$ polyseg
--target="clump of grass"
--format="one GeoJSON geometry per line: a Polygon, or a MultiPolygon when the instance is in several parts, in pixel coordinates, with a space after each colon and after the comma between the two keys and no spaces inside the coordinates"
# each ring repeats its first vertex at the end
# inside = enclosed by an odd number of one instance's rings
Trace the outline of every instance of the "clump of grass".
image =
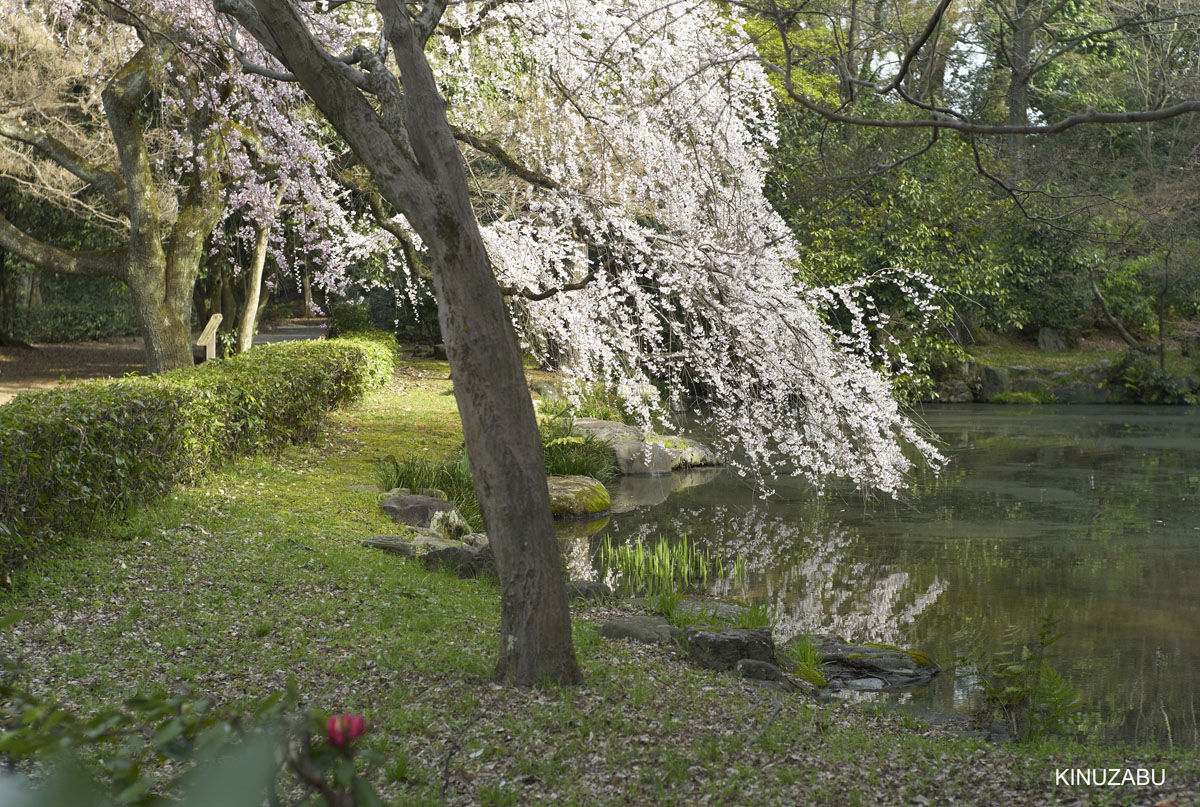
{"type": "Polygon", "coordinates": [[[484,531],[484,526],[467,458],[463,456],[443,461],[435,461],[422,457],[398,459],[392,455],[377,462],[376,467],[379,482],[383,489],[407,488],[415,492],[428,488],[438,489],[446,494],[447,500],[453,503],[473,530],[484,531]]]}
{"type": "Polygon", "coordinates": [[[822,661],[816,646],[811,637],[802,634],[797,636],[783,647],[783,652],[795,665],[794,675],[819,688],[824,688],[828,683],[821,671],[822,661]]]}
{"type": "Polygon", "coordinates": [[[590,435],[580,435],[574,432],[572,417],[562,414],[543,418],[539,425],[542,439],[547,475],[581,475],[590,476],[603,483],[611,481],[617,474],[614,452],[609,444],[590,435]]]}
{"type": "Polygon", "coordinates": [[[685,536],[678,542],[659,541],[649,550],[641,539],[632,544],[615,544],[606,536],[600,550],[600,562],[606,576],[612,571],[630,593],[643,593],[654,596],[667,592],[682,592],[707,588],[710,578],[725,576],[724,564],[705,550],[698,547],[685,536]]]}
{"type": "Polygon", "coordinates": [[[735,627],[749,629],[768,627],[772,625],[769,608],[765,602],[756,601],[740,609],[733,623],[735,627]]]}

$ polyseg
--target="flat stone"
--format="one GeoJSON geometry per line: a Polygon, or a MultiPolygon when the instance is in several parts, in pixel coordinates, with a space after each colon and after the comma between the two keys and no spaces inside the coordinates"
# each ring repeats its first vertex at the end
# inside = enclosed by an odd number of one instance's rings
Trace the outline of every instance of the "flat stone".
{"type": "Polygon", "coordinates": [[[599,631],[602,637],[612,640],[629,640],[652,645],[669,644],[683,637],[683,631],[671,624],[664,617],[649,615],[637,615],[614,619],[602,625],[599,631]]]}
{"type": "Polygon", "coordinates": [[[675,460],[671,452],[663,445],[651,442],[624,440],[613,444],[616,461],[620,473],[627,475],[657,475],[670,474],[674,467],[675,460]]]}
{"type": "Polygon", "coordinates": [[[407,558],[415,557],[417,553],[416,547],[411,540],[402,536],[381,536],[372,537],[362,541],[362,545],[378,549],[407,558]]]}
{"type": "Polygon", "coordinates": [[[1109,391],[1095,384],[1083,383],[1070,383],[1057,385],[1052,389],[1052,393],[1058,403],[1069,404],[1083,404],[1106,403],[1109,397],[1109,391]]]}
{"type": "Polygon", "coordinates": [[[479,577],[496,577],[496,571],[494,559],[490,547],[479,548],[458,544],[438,549],[432,550],[422,556],[422,562],[429,570],[446,569],[462,578],[479,577]]]}
{"type": "Polygon", "coordinates": [[[547,480],[551,502],[552,513],[555,518],[596,518],[607,514],[611,504],[609,492],[601,482],[589,476],[550,476],[547,480]]]}
{"type": "Polygon", "coordinates": [[[640,442],[644,439],[642,429],[620,422],[584,417],[574,419],[573,424],[575,432],[602,440],[614,443],[622,441],[635,441],[640,442]]]}
{"type": "Polygon", "coordinates": [[[454,505],[442,499],[426,496],[409,494],[389,496],[381,501],[379,505],[380,509],[398,523],[403,523],[411,526],[428,527],[432,518],[435,513],[455,510],[454,505]]]}
{"type": "Polygon", "coordinates": [[[739,660],[748,659],[771,663],[775,662],[774,643],[769,629],[748,629],[734,628],[716,629],[700,628],[692,626],[686,632],[689,659],[700,666],[713,670],[726,671],[734,669],[739,660]]]}
{"type": "Polygon", "coordinates": [[[566,583],[568,600],[580,600],[594,602],[601,602],[611,599],[613,595],[612,589],[605,583],[596,581],[578,580],[573,580],[566,583]]]}
{"type": "Polygon", "coordinates": [[[922,654],[887,646],[856,645],[848,643],[835,636],[824,635],[812,637],[822,662],[821,671],[833,689],[858,688],[886,688],[919,686],[929,682],[940,672],[940,666],[922,654]],[[862,680],[867,678],[880,680],[882,685],[878,687],[862,680]]]}
{"type": "Polygon", "coordinates": [[[872,677],[864,677],[844,682],[844,688],[857,691],[880,690],[884,689],[886,685],[884,681],[878,678],[872,677]]]}

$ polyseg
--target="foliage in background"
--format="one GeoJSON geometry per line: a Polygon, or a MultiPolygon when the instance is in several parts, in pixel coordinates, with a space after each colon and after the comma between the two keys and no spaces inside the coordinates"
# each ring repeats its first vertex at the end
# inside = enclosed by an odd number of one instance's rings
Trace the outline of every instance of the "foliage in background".
{"type": "MultiPolygon", "coordinates": [[[[22,666],[5,656],[0,659],[0,760],[7,772],[0,775],[0,802],[8,807],[119,806],[140,807],[173,802],[184,807],[258,807],[265,802],[280,804],[280,785],[289,790],[298,787],[328,807],[370,807],[381,804],[373,785],[356,770],[355,759],[371,764],[381,761],[377,754],[360,750],[351,740],[365,729],[360,718],[297,714],[295,708],[298,692],[292,679],[287,690],[253,702],[239,711],[219,710],[210,699],[189,694],[144,693],[83,718],[22,686],[22,666]],[[20,770],[43,768],[35,784],[20,770]]],[[[7,614],[0,625],[7,628],[22,615],[7,614]]]]}
{"type": "Polygon", "coordinates": [[[1124,388],[1134,402],[1150,404],[1195,404],[1197,400],[1197,391],[1189,377],[1172,375],[1161,367],[1159,357],[1152,349],[1132,349],[1125,352],[1109,369],[1109,384],[1124,388]]]}
{"type": "Polygon", "coordinates": [[[349,333],[373,330],[373,325],[367,307],[359,303],[347,301],[339,301],[331,304],[327,313],[330,320],[330,324],[327,333],[327,338],[335,338],[349,333]]]}
{"type": "Polygon", "coordinates": [[[194,481],[216,463],[233,456],[277,449],[284,444],[313,438],[330,410],[355,400],[390,379],[394,353],[378,341],[357,339],[266,344],[243,355],[157,376],[85,383],[20,395],[0,409],[0,570],[28,556],[60,531],[87,527],[97,518],[120,515],[129,506],[161,494],[177,483],[194,481]]]}

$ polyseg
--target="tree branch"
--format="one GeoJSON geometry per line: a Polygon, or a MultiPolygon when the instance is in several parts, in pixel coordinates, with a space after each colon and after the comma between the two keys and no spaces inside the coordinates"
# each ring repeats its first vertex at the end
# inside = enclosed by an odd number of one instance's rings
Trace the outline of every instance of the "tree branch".
{"type": "Polygon", "coordinates": [[[0,246],[39,269],[59,273],[95,276],[106,276],[121,280],[125,279],[125,268],[128,258],[128,248],[124,246],[115,249],[92,251],[62,249],[48,244],[22,231],[0,214],[0,246]]]}
{"type": "Polygon", "coordinates": [[[42,130],[29,127],[15,117],[0,116],[0,136],[21,142],[33,147],[43,155],[88,184],[115,206],[123,211],[127,209],[128,203],[124,181],[118,172],[109,167],[91,162],[76,152],[64,143],[42,130]]]}
{"type": "Polygon", "coordinates": [[[513,157],[498,143],[466,131],[460,127],[451,125],[455,139],[493,157],[514,174],[532,184],[548,189],[558,189],[561,185],[549,176],[523,165],[513,157]]]}

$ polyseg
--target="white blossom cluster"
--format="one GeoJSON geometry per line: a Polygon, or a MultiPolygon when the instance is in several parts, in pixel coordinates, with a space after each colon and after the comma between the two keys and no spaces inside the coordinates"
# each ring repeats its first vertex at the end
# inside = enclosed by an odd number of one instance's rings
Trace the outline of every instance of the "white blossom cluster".
{"type": "MultiPolygon", "coordinates": [[[[769,151],[775,140],[774,97],[738,20],[709,0],[533,0],[501,7],[507,16],[475,19],[468,5],[452,13],[451,24],[476,35],[444,42],[435,60],[456,123],[495,139],[523,164],[549,176],[557,188],[533,185],[499,171],[478,181],[480,223],[501,285],[535,294],[592,278],[585,286],[536,301],[513,295],[514,316],[527,351],[561,366],[569,380],[615,386],[644,421],[664,415],[698,392],[726,455],[737,458],[742,470],[796,470],[817,481],[836,475],[887,493],[901,489],[914,460],[937,460],[937,452],[895,403],[887,378],[875,369],[881,357],[871,304],[862,287],[831,289],[806,286],[796,243],[763,194],[769,151]],[[650,382],[665,388],[667,401],[657,402],[642,394],[650,382]]],[[[896,279],[912,294],[929,296],[923,279],[896,272],[896,279]]]]}

